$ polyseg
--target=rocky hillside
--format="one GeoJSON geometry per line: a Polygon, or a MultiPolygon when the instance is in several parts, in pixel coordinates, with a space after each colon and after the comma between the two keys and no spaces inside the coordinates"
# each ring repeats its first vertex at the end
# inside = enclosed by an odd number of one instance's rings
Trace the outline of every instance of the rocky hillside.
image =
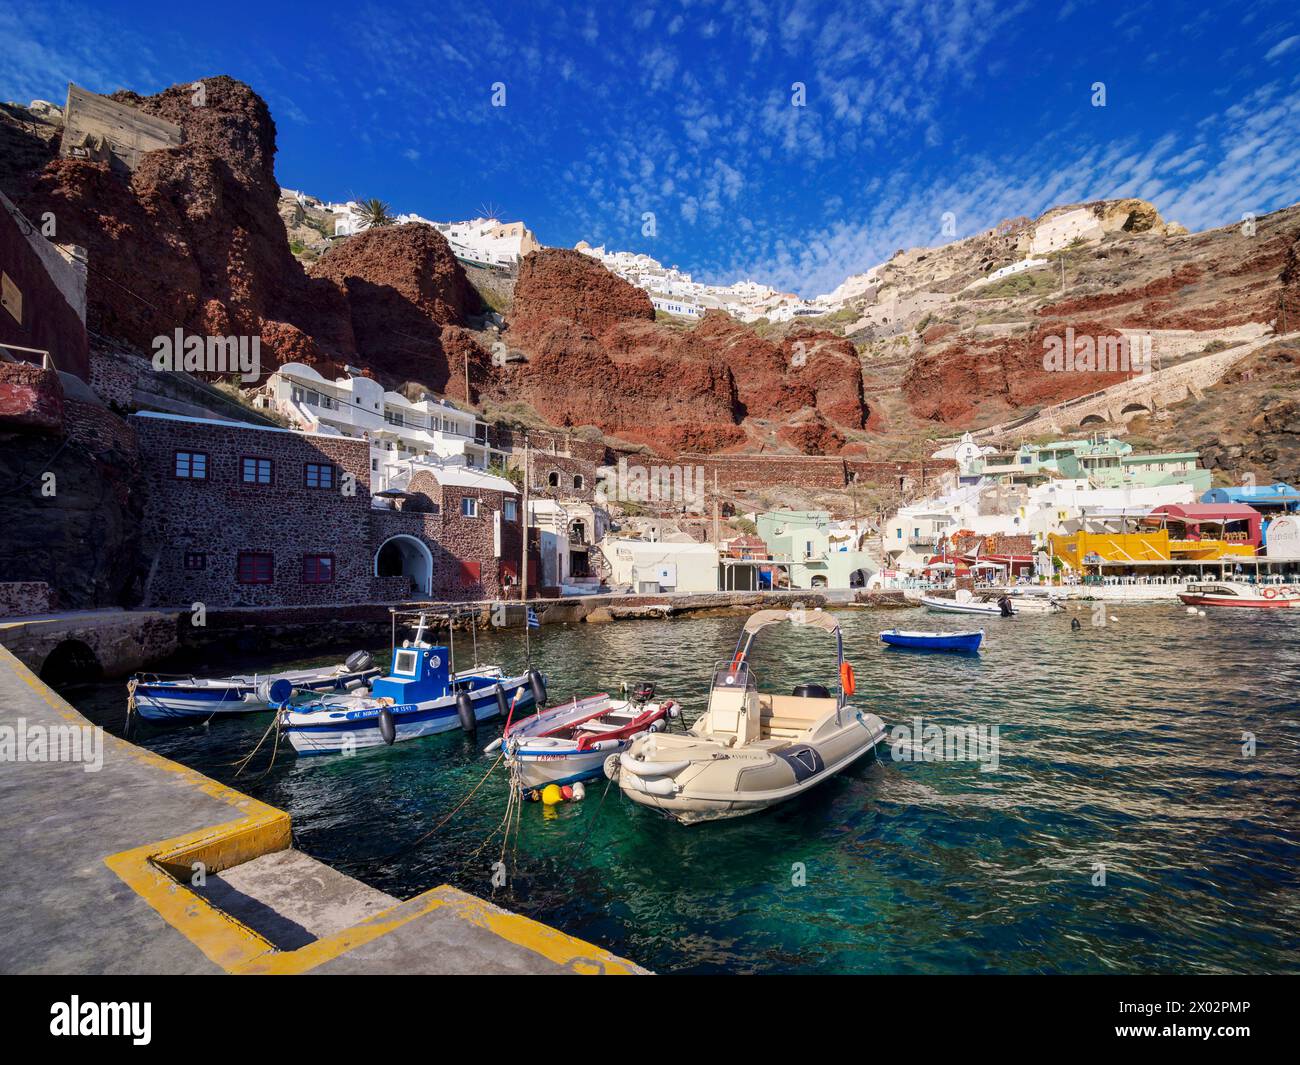
{"type": "Polygon", "coordinates": [[[937,248],[900,252],[870,275],[870,283],[835,316],[834,328],[859,344],[867,371],[900,388],[905,403],[895,420],[919,419],[958,429],[997,422],[1033,407],[1083,395],[1124,378],[1126,374],[1048,372],[1043,366],[1044,341],[1072,328],[1076,336],[1116,337],[1120,330],[1197,331],[1208,347],[1235,327],[1274,322],[1288,290],[1293,308],[1295,281],[1282,276],[1300,241],[1300,208],[1291,208],[1263,217],[1251,226],[1236,225],[1192,235],[1176,224],[1164,222],[1152,206],[1138,199],[1058,207],[1035,221],[1015,220],[986,233],[937,248]],[[1013,272],[993,280],[989,276],[1010,266],[1013,272]]]}
{"type": "Polygon", "coordinates": [[[1194,331],[1180,338],[1178,354],[1220,343],[1232,327],[1273,322],[1285,305],[1298,320],[1300,207],[1277,212],[1254,223],[1191,235],[1143,201],[1130,199],[1063,206],[941,247],[907,250],[840,287],[837,311],[822,318],[746,326],[715,312],[696,322],[657,317],[646,295],[579,253],[548,249],[525,258],[516,277],[468,275],[440,234],[426,226],[394,226],[338,240],[310,212],[282,199],[274,175],[275,125],[265,103],[248,86],[227,77],[205,78],[206,106],[194,107],[188,84],[146,97],[120,92],[116,98],[181,125],[184,145],[147,154],[132,175],[89,161],[56,158],[58,117],[0,115],[0,187],[32,217],[54,212],[58,240],[90,249],[89,320],[95,334],[148,351],[153,337],[173,331],[261,337],[264,370],[293,359],[334,373],[353,363],[393,388],[405,382],[565,426],[592,426],[614,438],[663,452],[861,453],[904,458],[929,454],[933,439],[1093,391],[1125,375],[1047,372],[1043,366],[1044,345],[1069,327],[1078,335],[1113,337],[1125,329],[1194,331]]]}
{"type": "Polygon", "coordinates": [[[1219,382],[1201,395],[1172,407],[1164,418],[1134,420],[1129,428],[1134,437],[1149,442],[1154,450],[1193,450],[1200,453],[1203,465],[1215,472],[1216,483],[1242,484],[1252,477],[1258,484],[1280,480],[1294,485],[1300,482],[1300,343],[1283,340],[1258,349],[1243,357],[1219,382]]]}
{"type": "MultiPolygon", "coordinates": [[[[85,246],[89,250],[88,325],[98,335],[149,352],[153,338],[179,328],[203,335],[244,335],[261,337],[264,372],[286,361],[302,361],[336,373],[346,363],[362,363],[379,377],[414,377],[441,391],[450,379],[443,332],[464,326],[480,304],[443,237],[428,227],[406,227],[367,234],[324,256],[308,274],[292,254],[278,205],[279,189],[274,177],[275,126],[265,102],[245,84],[223,76],[205,79],[205,106],[194,106],[189,84],[146,97],[122,91],[113,98],[181,125],[184,141],[180,147],[147,153],[132,174],[103,163],[57,157],[57,128],[51,124],[0,122],[0,186],[30,218],[53,212],[57,241],[85,246]]],[[[464,345],[453,335],[448,339],[458,366],[464,345]]]]}
{"type": "Polygon", "coordinates": [[[504,338],[527,359],[501,367],[494,389],[525,399],[550,421],[559,425],[594,424],[606,433],[665,453],[770,448],[815,453],[836,452],[867,423],[859,359],[851,343],[833,334],[808,330],[792,331],[778,342],[765,338],[718,312],[689,327],[657,322],[648,296],[582,253],[546,248],[523,259],[504,338]]]}

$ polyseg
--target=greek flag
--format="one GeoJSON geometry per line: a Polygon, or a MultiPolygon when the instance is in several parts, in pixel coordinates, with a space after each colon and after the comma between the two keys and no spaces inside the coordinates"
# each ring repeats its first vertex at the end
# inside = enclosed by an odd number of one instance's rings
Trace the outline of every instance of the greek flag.
{"type": "Polygon", "coordinates": [[[531,606],[527,608],[527,624],[528,628],[540,628],[540,622],[534,610],[531,606]]]}

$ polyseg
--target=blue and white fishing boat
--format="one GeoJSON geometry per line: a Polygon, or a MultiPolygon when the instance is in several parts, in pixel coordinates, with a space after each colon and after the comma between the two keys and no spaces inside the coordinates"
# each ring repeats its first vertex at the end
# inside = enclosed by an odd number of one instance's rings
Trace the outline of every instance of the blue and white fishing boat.
{"type": "Polygon", "coordinates": [[[291,689],[304,692],[357,692],[380,673],[367,652],[357,651],[340,664],[261,675],[241,675],[218,678],[163,678],[150,674],[134,675],[128,683],[128,693],[134,700],[134,712],[149,720],[209,719],[215,716],[253,713],[270,709],[272,686],[285,681],[291,689]]]}
{"type": "Polygon", "coordinates": [[[517,710],[545,701],[545,681],[533,668],[508,677],[499,666],[483,665],[454,672],[451,645],[432,645],[423,639],[427,619],[422,613],[415,639],[394,647],[390,673],[371,682],[369,692],[290,703],[287,685],[275,693],[281,696],[279,728],[299,755],[334,753],[391,744],[458,728],[471,732],[478,722],[506,713],[511,704],[517,710]]]}
{"type": "Polygon", "coordinates": [[[880,640],[889,646],[928,651],[951,651],[967,653],[974,653],[979,650],[984,636],[984,630],[945,632],[931,632],[894,629],[880,632],[880,640]]]}

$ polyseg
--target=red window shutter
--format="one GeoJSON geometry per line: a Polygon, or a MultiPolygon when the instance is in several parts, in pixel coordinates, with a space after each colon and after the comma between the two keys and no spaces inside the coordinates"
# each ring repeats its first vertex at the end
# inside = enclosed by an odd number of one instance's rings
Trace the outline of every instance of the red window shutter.
{"type": "Polygon", "coordinates": [[[462,560],[460,563],[461,581],[462,585],[466,587],[479,584],[481,580],[481,563],[462,560]]]}

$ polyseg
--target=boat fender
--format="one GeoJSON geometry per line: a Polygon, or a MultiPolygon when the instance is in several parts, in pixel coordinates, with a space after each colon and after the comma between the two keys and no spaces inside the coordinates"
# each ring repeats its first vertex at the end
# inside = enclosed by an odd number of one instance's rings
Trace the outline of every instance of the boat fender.
{"type": "Polygon", "coordinates": [[[1072,618],[1071,621],[1071,629],[1076,632],[1082,628],[1079,618],[1072,618]]]}
{"type": "Polygon", "coordinates": [[[616,754],[610,754],[604,761],[602,768],[604,774],[606,778],[612,781],[617,779],[619,775],[620,765],[620,755],[616,754]]]}
{"type": "Polygon", "coordinates": [[[477,724],[472,698],[468,692],[462,691],[457,695],[456,700],[457,711],[461,726],[465,733],[475,733],[477,724]]]}
{"type": "Polygon", "coordinates": [[[373,658],[369,652],[362,650],[358,650],[347,657],[344,663],[347,672],[361,672],[370,668],[373,663],[373,658]]]}
{"type": "Polygon", "coordinates": [[[546,686],[544,678],[540,672],[535,669],[530,668],[528,672],[528,679],[536,705],[539,708],[545,705],[546,697],[546,686]]]}
{"type": "Polygon", "coordinates": [[[620,768],[640,778],[650,778],[674,775],[690,765],[690,760],[685,760],[670,762],[640,762],[631,758],[625,752],[619,756],[620,768]]]}
{"type": "Polygon", "coordinates": [[[498,738],[484,748],[484,754],[486,755],[494,753],[501,748],[503,742],[503,738],[498,738]]]}
{"type": "Polygon", "coordinates": [[[591,744],[587,749],[593,751],[611,750],[616,751],[621,747],[623,741],[607,739],[597,741],[591,744]]]}
{"type": "Polygon", "coordinates": [[[386,745],[392,746],[396,740],[396,730],[395,721],[391,710],[388,706],[380,707],[378,715],[378,726],[381,737],[386,745]]]}
{"type": "Polygon", "coordinates": [[[503,719],[508,717],[509,711],[507,700],[502,686],[498,685],[496,692],[496,702],[498,713],[503,719]]]}
{"type": "Polygon", "coordinates": [[[582,801],[585,797],[585,786],[581,781],[573,783],[571,791],[571,796],[574,801],[582,801]]]}

